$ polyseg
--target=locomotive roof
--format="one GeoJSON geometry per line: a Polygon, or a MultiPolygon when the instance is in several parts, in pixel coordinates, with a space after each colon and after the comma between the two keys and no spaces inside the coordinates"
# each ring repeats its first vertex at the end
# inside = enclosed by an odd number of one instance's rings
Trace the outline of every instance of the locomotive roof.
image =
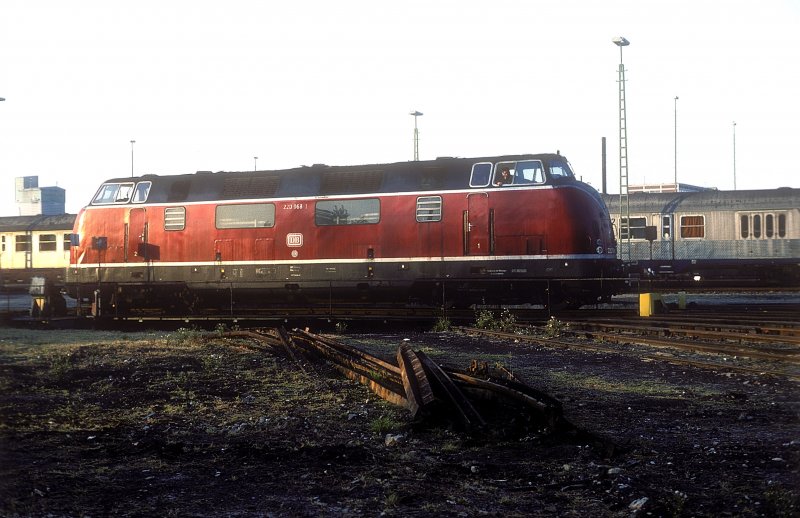
{"type": "Polygon", "coordinates": [[[74,214],[62,214],[58,215],[45,215],[23,216],[0,217],[0,231],[5,232],[40,231],[72,230],[76,215],[74,214]]]}
{"type": "MultiPolygon", "coordinates": [[[[696,211],[703,212],[726,210],[794,209],[800,206],[800,190],[786,187],[776,189],[754,190],[720,191],[715,190],[696,192],[648,193],[630,193],[628,197],[631,213],[664,213],[696,211]]],[[[603,198],[611,213],[619,213],[620,194],[604,194],[603,198]]]]}
{"type": "Polygon", "coordinates": [[[124,177],[111,179],[104,183],[152,181],[147,201],[153,203],[185,202],[214,200],[316,196],[460,189],[469,188],[469,173],[473,164],[480,162],[494,163],[527,160],[541,160],[546,168],[552,162],[567,164],[566,158],[556,153],[511,155],[471,158],[441,158],[434,160],[346,166],[332,166],[317,164],[281,170],[268,170],[233,172],[199,172],[191,174],[169,175],[145,175],[138,177],[124,177]]]}

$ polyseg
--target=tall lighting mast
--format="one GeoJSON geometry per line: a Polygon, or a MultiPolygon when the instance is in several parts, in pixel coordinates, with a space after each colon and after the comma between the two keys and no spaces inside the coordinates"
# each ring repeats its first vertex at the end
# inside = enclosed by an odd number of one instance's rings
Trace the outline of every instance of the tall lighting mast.
{"type": "Polygon", "coordinates": [[[419,135],[417,123],[417,118],[423,115],[423,113],[416,110],[409,113],[414,117],[414,137],[413,139],[414,147],[413,151],[414,161],[419,161],[419,135]]]}
{"type": "Polygon", "coordinates": [[[618,72],[619,94],[619,143],[620,177],[620,221],[618,227],[618,239],[619,257],[623,258],[625,252],[630,260],[630,235],[629,220],[630,210],[628,194],[628,167],[627,144],[626,106],[625,87],[625,72],[622,55],[622,48],[631,44],[626,38],[620,36],[612,39],[612,42],[620,48],[620,62],[618,72]],[[625,250],[623,253],[623,221],[625,228],[625,250]]]}

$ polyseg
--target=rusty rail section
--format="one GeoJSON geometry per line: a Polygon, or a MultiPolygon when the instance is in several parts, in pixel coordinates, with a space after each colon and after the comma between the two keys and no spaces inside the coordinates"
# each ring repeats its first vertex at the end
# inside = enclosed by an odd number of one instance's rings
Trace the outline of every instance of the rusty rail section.
{"type": "Polygon", "coordinates": [[[565,419],[560,402],[545,393],[527,385],[502,366],[490,367],[487,363],[474,360],[468,369],[461,370],[439,365],[420,351],[415,351],[405,343],[397,349],[396,364],[388,362],[335,340],[305,331],[278,329],[252,331],[235,331],[214,336],[255,340],[263,350],[288,357],[305,369],[322,361],[344,375],[365,385],[384,400],[406,407],[416,422],[446,422],[454,424],[460,429],[479,434],[527,433],[533,430],[543,433],[563,432],[576,433],[587,439],[602,443],[604,449],[613,448],[610,443],[579,429],[565,419]]]}

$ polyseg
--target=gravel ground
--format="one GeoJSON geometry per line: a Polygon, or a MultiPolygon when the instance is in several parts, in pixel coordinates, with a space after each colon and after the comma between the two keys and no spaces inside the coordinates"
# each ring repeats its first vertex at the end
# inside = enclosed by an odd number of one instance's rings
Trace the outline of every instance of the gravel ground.
{"type": "Polygon", "coordinates": [[[618,355],[474,338],[452,333],[350,334],[336,338],[378,355],[393,359],[397,346],[405,342],[443,364],[465,368],[473,358],[505,365],[530,384],[561,400],[568,420],[618,446],[613,455],[578,436],[528,434],[501,438],[471,437],[445,426],[422,426],[410,422],[404,410],[377,399],[366,389],[331,372],[304,373],[288,362],[227,339],[201,339],[193,332],[131,334],[69,331],[32,331],[0,328],[0,514],[7,516],[482,516],[796,516],[800,505],[800,425],[797,382],[763,376],[692,368],[618,355]]]}

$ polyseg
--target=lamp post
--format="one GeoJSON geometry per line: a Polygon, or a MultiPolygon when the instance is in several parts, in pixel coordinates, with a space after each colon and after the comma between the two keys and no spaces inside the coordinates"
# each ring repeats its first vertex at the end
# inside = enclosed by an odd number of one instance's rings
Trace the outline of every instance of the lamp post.
{"type": "Polygon", "coordinates": [[[256,156],[254,156],[254,171],[257,171],[257,163],[258,157],[256,156]]]}
{"type": "Polygon", "coordinates": [[[675,188],[678,192],[677,165],[677,102],[680,97],[676,96],[674,98],[674,178],[675,188]]]}
{"type": "Polygon", "coordinates": [[[414,117],[414,161],[419,161],[419,150],[418,146],[419,142],[419,135],[417,123],[417,118],[423,115],[423,113],[416,110],[409,113],[414,117]]]}
{"type": "Polygon", "coordinates": [[[620,62],[618,70],[619,96],[619,146],[620,169],[620,221],[618,227],[618,239],[619,257],[623,258],[622,243],[622,233],[623,221],[625,222],[626,230],[625,234],[627,246],[627,253],[630,254],[630,240],[629,217],[630,211],[628,195],[628,168],[627,145],[626,103],[625,94],[625,71],[623,61],[622,49],[631,43],[625,38],[621,36],[612,39],[612,42],[620,48],[620,62]]]}
{"type": "Polygon", "coordinates": [[[733,128],[733,186],[734,192],[736,189],[736,123],[734,120],[732,124],[733,128]]]}
{"type": "Polygon", "coordinates": [[[130,140],[131,148],[131,177],[135,176],[134,175],[134,145],[136,141],[134,140],[130,140]]]}

